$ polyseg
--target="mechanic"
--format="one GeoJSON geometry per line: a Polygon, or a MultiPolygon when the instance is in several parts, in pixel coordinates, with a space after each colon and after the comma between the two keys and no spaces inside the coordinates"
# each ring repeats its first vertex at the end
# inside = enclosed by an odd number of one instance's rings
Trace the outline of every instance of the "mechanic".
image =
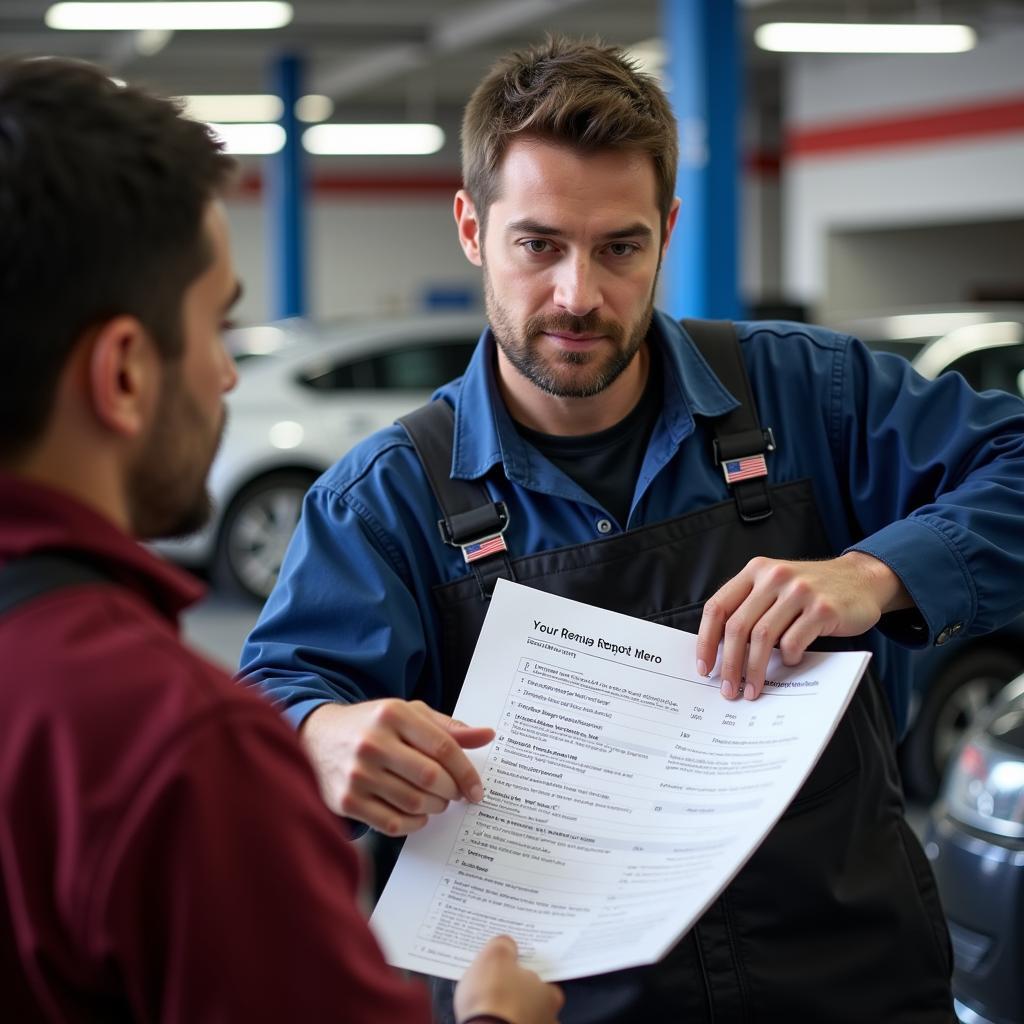
{"type": "Polygon", "coordinates": [[[897,357],[873,354],[854,338],[795,323],[677,323],[653,307],[658,271],[676,223],[677,126],[663,91],[612,46],[558,39],[501,60],[478,86],[465,111],[462,139],[464,187],[453,201],[459,241],[469,261],[482,268],[488,325],[464,376],[440,389],[435,402],[353,448],[310,489],[278,582],[243,650],[241,675],[270,694],[302,734],[330,808],[390,835],[410,834],[455,798],[477,799],[480,792],[437,762],[465,728],[437,715],[451,712],[497,577],[699,633],[697,672],[719,678],[726,699],[757,699],[773,646],[793,665],[808,647],[870,649],[873,665],[812,775],[761,848],[699,922],[659,965],[566,983],[565,1021],[808,1021],[928,1024],[953,1021],[949,938],[928,863],[905,822],[893,747],[907,716],[910,649],[995,629],[1024,608],[1024,402],[1005,394],[976,394],[956,375],[928,383],[897,357]]]}
{"type": "MultiPolygon", "coordinates": [[[[356,904],[357,857],[324,805],[295,734],[269,706],[180,643],[176,616],[202,593],[193,580],[151,554],[135,540],[187,531],[201,524],[210,507],[204,481],[224,423],[223,395],[236,381],[235,365],[221,343],[224,318],[239,294],[220,196],[234,169],[205,125],[182,117],[176,104],[116,83],[97,67],[48,58],[0,61],[0,296],[5,315],[0,382],[0,1015],[6,1021],[328,1022],[430,1021],[428,992],[388,969],[356,904]]],[[[517,964],[514,942],[503,936],[488,943],[460,982],[456,997],[459,1020],[553,1024],[561,994],[517,964]]]]}

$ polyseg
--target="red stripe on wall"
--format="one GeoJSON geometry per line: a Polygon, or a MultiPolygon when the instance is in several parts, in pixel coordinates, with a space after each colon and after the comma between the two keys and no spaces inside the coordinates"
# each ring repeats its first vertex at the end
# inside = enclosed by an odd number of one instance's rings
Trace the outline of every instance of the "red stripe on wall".
{"type": "Polygon", "coordinates": [[[744,171],[751,175],[767,177],[777,177],[781,173],[782,153],[772,150],[755,150],[745,154],[743,160],[744,171]]]}
{"type": "MultiPolygon", "coordinates": [[[[318,175],[311,179],[312,192],[321,195],[386,194],[431,194],[442,193],[451,195],[462,186],[460,175],[446,175],[422,176],[318,175]]],[[[244,196],[256,196],[262,192],[262,177],[258,175],[248,175],[242,181],[238,192],[244,196]]]]}
{"type": "Polygon", "coordinates": [[[947,108],[913,115],[856,121],[834,126],[802,129],[789,135],[786,145],[787,156],[804,157],[825,156],[851,150],[909,146],[970,136],[980,136],[1024,132],[1024,96],[1006,100],[947,108]]]}

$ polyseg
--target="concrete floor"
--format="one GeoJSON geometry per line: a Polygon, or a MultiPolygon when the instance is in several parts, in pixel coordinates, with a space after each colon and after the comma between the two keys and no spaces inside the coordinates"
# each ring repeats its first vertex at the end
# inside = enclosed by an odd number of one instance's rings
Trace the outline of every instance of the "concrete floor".
{"type": "Polygon", "coordinates": [[[237,668],[242,643],[255,622],[259,612],[259,606],[239,598],[227,598],[212,590],[207,598],[189,611],[183,618],[184,635],[190,644],[223,666],[232,674],[237,668]]]}

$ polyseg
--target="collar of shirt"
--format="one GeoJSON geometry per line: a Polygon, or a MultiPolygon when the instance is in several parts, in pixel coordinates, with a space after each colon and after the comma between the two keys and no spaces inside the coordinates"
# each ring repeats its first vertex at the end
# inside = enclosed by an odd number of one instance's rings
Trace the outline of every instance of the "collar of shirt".
{"type": "Polygon", "coordinates": [[[66,493],[9,473],[0,473],[0,564],[36,552],[79,552],[92,557],[112,579],[138,593],[169,620],[176,621],[180,612],[203,597],[205,589],[197,580],[158,557],[103,516],[66,493]]]}
{"type": "MultiPolygon", "coordinates": [[[[509,480],[523,487],[557,493],[561,489],[553,467],[519,434],[499,394],[494,370],[496,341],[487,327],[462,379],[442,389],[440,394],[454,401],[457,395],[452,471],[453,478],[478,479],[500,461],[509,480]]],[[[694,415],[721,416],[740,403],[720,382],[679,323],[656,309],[647,340],[662,352],[664,372],[664,406],[650,442],[643,475],[648,476],[670,459],[682,442],[694,431],[694,415]]]]}

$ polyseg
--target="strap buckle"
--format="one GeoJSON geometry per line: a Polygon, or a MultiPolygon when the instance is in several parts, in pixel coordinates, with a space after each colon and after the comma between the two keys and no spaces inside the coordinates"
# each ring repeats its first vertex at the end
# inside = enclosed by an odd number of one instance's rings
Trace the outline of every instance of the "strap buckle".
{"type": "Polygon", "coordinates": [[[759,451],[754,451],[744,455],[732,455],[727,459],[722,455],[719,437],[714,438],[712,443],[714,464],[718,466],[723,466],[724,462],[761,455],[767,452],[774,452],[776,448],[776,442],[772,428],[768,427],[761,431],[764,447],[759,451]]]}
{"type": "Polygon", "coordinates": [[[444,543],[461,549],[464,559],[467,564],[508,550],[504,535],[509,523],[509,515],[505,502],[494,502],[490,506],[438,520],[439,532],[444,543]]]}

